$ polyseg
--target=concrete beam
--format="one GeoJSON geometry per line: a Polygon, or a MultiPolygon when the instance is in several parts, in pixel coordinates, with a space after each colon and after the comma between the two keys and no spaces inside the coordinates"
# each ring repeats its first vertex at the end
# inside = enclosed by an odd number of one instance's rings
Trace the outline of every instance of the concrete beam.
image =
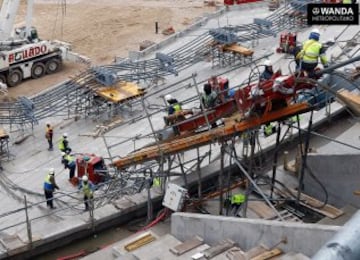
{"type": "Polygon", "coordinates": [[[199,214],[185,213],[174,213],[171,218],[171,234],[181,241],[187,240],[196,235],[202,237],[207,244],[213,245],[222,240],[226,239],[230,239],[236,242],[243,250],[248,250],[261,244],[271,247],[279,243],[282,239],[286,239],[287,243],[276,246],[286,252],[300,252],[308,256],[314,255],[326,241],[333,237],[340,227],[336,226],[290,222],[284,222],[255,219],[248,219],[232,217],[215,216],[199,214]]]}

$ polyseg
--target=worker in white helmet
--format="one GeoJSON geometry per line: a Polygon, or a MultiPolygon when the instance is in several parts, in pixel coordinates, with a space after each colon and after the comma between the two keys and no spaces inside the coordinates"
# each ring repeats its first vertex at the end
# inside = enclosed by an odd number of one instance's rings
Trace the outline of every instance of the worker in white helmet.
{"type": "Polygon", "coordinates": [[[50,168],[44,182],[44,192],[46,200],[47,207],[50,207],[51,209],[55,209],[54,205],[53,204],[53,193],[55,189],[59,189],[55,181],[55,172],[54,168],[50,168]]]}
{"type": "Polygon", "coordinates": [[[68,134],[66,133],[64,133],[60,139],[58,143],[58,147],[61,152],[68,152],[70,151],[71,153],[71,148],[69,146],[68,138],[68,134]]]}
{"type": "Polygon", "coordinates": [[[164,117],[165,124],[167,125],[171,125],[175,123],[180,120],[183,120],[184,118],[184,117],[180,115],[182,110],[182,106],[181,105],[176,98],[174,98],[171,94],[167,94],[164,98],[168,104],[168,115],[164,117]]]}
{"type": "Polygon", "coordinates": [[[314,70],[317,66],[319,57],[323,66],[326,67],[328,66],[328,61],[325,53],[325,49],[321,43],[319,41],[320,37],[320,33],[318,29],[314,28],[311,32],[309,36],[309,39],[304,42],[303,42],[301,51],[297,54],[296,59],[300,61],[300,69],[306,72],[307,72],[308,76],[310,77],[314,77],[314,70]]]}
{"type": "Polygon", "coordinates": [[[271,79],[274,73],[273,70],[273,66],[271,61],[270,60],[266,60],[264,63],[265,68],[263,72],[260,76],[260,81],[268,80],[271,79]]]}
{"type": "Polygon", "coordinates": [[[84,195],[85,212],[86,210],[87,212],[90,208],[90,204],[91,206],[93,205],[92,201],[94,197],[93,195],[95,187],[88,178],[88,176],[87,175],[83,175],[81,179],[81,183],[80,184],[79,189],[81,189],[84,195]]]}

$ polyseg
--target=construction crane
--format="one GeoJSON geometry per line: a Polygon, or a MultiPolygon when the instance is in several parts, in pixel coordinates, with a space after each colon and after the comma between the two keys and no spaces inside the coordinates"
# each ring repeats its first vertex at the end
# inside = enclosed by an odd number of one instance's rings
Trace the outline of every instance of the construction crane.
{"type": "Polygon", "coordinates": [[[4,0],[0,12],[0,54],[2,58],[0,61],[0,82],[4,83],[11,87],[20,84],[24,78],[39,78],[46,74],[51,74],[57,72],[61,67],[63,59],[71,59],[75,61],[80,60],[86,62],[87,58],[70,51],[70,44],[58,41],[41,40],[35,28],[31,26],[33,2],[33,0],[27,0],[26,26],[14,29],[14,21],[19,8],[20,0],[4,0]]]}
{"type": "MultiPolygon", "coordinates": [[[[176,139],[163,140],[161,143],[146,147],[117,160],[111,165],[119,169],[123,169],[129,166],[147,161],[159,159],[161,156],[173,154],[188,150],[208,144],[217,140],[225,141],[232,137],[248,130],[254,129],[264,124],[275,121],[280,121],[292,116],[310,111],[314,109],[308,102],[294,103],[290,102],[298,90],[307,89],[311,89],[317,86],[316,81],[312,80],[307,81],[303,75],[282,75],[279,73],[274,75],[272,79],[262,82],[249,85],[237,91],[235,97],[202,114],[195,115],[173,126],[180,135],[176,139]],[[194,132],[200,127],[216,121],[221,118],[229,116],[239,111],[241,116],[226,121],[223,126],[200,133],[194,132]]],[[[359,56],[325,69],[315,72],[318,77],[325,73],[330,73],[336,69],[356,61],[360,60],[359,56]]]]}

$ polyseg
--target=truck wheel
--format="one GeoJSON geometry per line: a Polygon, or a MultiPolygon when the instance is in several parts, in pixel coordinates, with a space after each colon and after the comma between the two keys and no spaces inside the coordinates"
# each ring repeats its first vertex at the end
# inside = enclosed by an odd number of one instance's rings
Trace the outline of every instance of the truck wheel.
{"type": "Polygon", "coordinates": [[[34,64],[33,65],[31,69],[31,77],[34,79],[42,77],[45,73],[45,65],[43,63],[39,62],[34,64]]]}
{"type": "Polygon", "coordinates": [[[46,68],[46,72],[47,74],[51,74],[56,72],[60,69],[61,63],[59,59],[51,59],[47,61],[45,66],[46,68]]]}
{"type": "Polygon", "coordinates": [[[23,75],[21,71],[22,70],[16,69],[9,71],[8,77],[7,78],[8,86],[12,87],[17,85],[20,84],[23,78],[23,75]]]}
{"type": "Polygon", "coordinates": [[[6,84],[6,76],[2,74],[0,74],[0,82],[6,84]]]}

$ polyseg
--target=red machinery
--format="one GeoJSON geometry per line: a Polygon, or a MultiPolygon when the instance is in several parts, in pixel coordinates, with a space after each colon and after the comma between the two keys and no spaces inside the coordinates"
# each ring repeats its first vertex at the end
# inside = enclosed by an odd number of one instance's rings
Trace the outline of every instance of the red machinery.
{"type": "Polygon", "coordinates": [[[102,182],[105,180],[105,173],[101,171],[106,171],[106,167],[103,158],[95,155],[93,154],[84,154],[79,156],[78,156],[76,160],[78,178],[80,178],[87,172],[90,181],[95,184],[102,182]]]}
{"type": "Polygon", "coordinates": [[[178,134],[194,131],[208,123],[211,124],[222,118],[229,116],[235,112],[239,111],[244,114],[248,113],[251,110],[260,113],[264,113],[279,109],[287,106],[288,100],[295,95],[296,91],[302,89],[310,89],[314,87],[313,85],[301,83],[295,85],[295,75],[289,75],[283,76],[280,72],[276,72],[270,80],[260,82],[249,85],[236,91],[234,98],[229,99],[213,108],[202,113],[193,116],[176,124],[178,134]]]}
{"type": "Polygon", "coordinates": [[[296,40],[297,36],[296,33],[292,33],[288,32],[289,33],[282,33],[280,36],[280,44],[276,51],[279,53],[290,53],[296,46],[296,40]]]}

